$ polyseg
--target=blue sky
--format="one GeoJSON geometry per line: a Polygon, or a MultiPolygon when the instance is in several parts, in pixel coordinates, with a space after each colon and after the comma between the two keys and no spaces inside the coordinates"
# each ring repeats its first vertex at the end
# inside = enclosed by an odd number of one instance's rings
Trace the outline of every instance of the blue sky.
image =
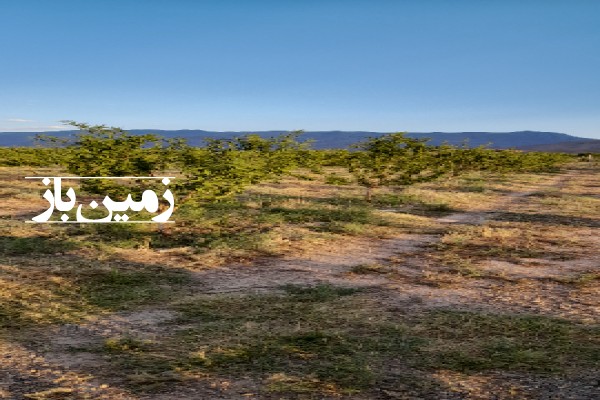
{"type": "Polygon", "coordinates": [[[253,0],[114,0],[0,0],[0,131],[52,130],[61,127],[59,121],[64,119],[134,128],[229,130],[248,131],[274,129],[404,131],[491,131],[544,130],[600,138],[600,0],[569,0],[404,0],[253,0]]]}

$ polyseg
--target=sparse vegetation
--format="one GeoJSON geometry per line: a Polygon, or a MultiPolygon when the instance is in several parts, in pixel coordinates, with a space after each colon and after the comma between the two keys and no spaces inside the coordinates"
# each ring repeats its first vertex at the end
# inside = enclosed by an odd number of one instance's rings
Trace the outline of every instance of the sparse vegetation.
{"type": "MultiPolygon", "coordinates": [[[[197,191],[178,207],[172,228],[159,230],[151,225],[116,224],[96,225],[39,225],[22,223],[45,207],[37,182],[21,180],[23,175],[59,175],[69,170],[64,162],[19,161],[30,165],[0,167],[0,195],[7,203],[0,216],[0,348],[6,356],[1,367],[21,375],[24,383],[46,396],[80,395],[70,376],[91,376],[98,393],[114,399],[123,394],[215,397],[298,398],[464,398],[486,390],[508,398],[517,392],[525,398],[562,397],[561,387],[577,387],[583,398],[595,390],[591,380],[600,361],[600,331],[597,313],[599,284],[596,228],[600,217],[597,166],[587,162],[567,164],[557,173],[555,164],[565,161],[562,156],[416,145],[422,161],[436,158],[439,162],[398,181],[405,171],[398,169],[377,184],[368,201],[358,175],[376,170],[358,162],[359,172],[346,168],[350,159],[362,159],[362,152],[306,150],[293,135],[269,140],[249,136],[196,149],[175,142],[135,153],[142,159],[154,151],[168,154],[166,165],[155,164],[143,173],[170,171],[179,176],[198,176],[197,182],[177,187],[180,200],[197,191]],[[198,174],[204,162],[213,165],[210,173],[198,174]]],[[[48,151],[63,152],[57,160],[83,150],[66,148],[48,151]]],[[[35,158],[43,153],[15,153],[35,158]]],[[[413,157],[403,149],[400,157],[413,157]]]]}

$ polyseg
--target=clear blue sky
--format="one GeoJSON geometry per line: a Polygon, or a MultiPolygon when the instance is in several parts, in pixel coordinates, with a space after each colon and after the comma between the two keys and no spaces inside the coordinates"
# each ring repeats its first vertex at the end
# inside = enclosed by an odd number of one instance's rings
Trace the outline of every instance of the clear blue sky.
{"type": "Polygon", "coordinates": [[[133,128],[240,130],[244,131],[276,129],[402,131],[486,131],[547,130],[600,138],[600,0],[363,0],[194,0],[0,0],[0,131],[51,130],[63,119],[133,128]]]}

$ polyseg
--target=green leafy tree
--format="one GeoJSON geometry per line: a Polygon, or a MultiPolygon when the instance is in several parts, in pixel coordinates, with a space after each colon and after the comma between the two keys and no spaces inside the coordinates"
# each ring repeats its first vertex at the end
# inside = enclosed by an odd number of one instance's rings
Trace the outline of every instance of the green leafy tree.
{"type": "Polygon", "coordinates": [[[373,189],[388,185],[408,185],[437,178],[441,174],[439,168],[436,167],[434,154],[431,147],[426,145],[427,140],[410,138],[406,137],[405,133],[399,132],[369,139],[354,146],[358,151],[350,153],[347,160],[349,170],[354,176],[359,184],[366,188],[366,200],[371,202],[373,189]]]}
{"type": "Polygon", "coordinates": [[[301,131],[272,138],[263,138],[258,135],[248,135],[231,139],[207,139],[207,146],[201,149],[185,146],[182,150],[179,159],[179,168],[186,177],[178,186],[184,194],[184,200],[193,199],[200,201],[213,201],[225,198],[242,191],[249,185],[282,176],[298,165],[297,152],[307,148],[307,143],[300,143],[296,140],[301,131]]]}
{"type": "MultiPolygon", "coordinates": [[[[168,155],[165,151],[165,141],[158,136],[149,134],[141,135],[133,135],[119,128],[102,125],[92,125],[71,121],[65,121],[66,124],[79,128],[79,132],[70,139],[62,139],[45,135],[37,138],[43,143],[62,145],[64,154],[62,162],[70,173],[80,176],[153,176],[156,172],[164,169],[168,160],[168,155]]],[[[105,179],[81,180],[82,188],[88,192],[113,195],[118,196],[137,191],[137,186],[128,186],[119,181],[105,179]]]]}
{"type": "Polygon", "coordinates": [[[66,153],[65,149],[57,148],[42,148],[20,147],[0,147],[0,166],[23,166],[46,167],[63,164],[66,153]]]}
{"type": "MultiPolygon", "coordinates": [[[[177,179],[174,186],[180,200],[215,201],[240,192],[249,185],[280,176],[288,172],[298,164],[298,152],[307,149],[308,143],[297,142],[300,131],[271,138],[263,138],[258,135],[247,135],[230,139],[206,139],[207,145],[203,148],[190,147],[183,139],[165,139],[154,134],[133,135],[119,128],[65,121],[81,130],[74,138],[65,140],[50,136],[39,137],[43,143],[63,146],[65,154],[62,160],[69,172],[79,176],[152,176],[168,168],[173,169],[175,175],[183,175],[183,179],[177,179]]],[[[119,196],[140,191],[137,185],[128,185],[120,181],[96,179],[82,181],[82,188],[89,192],[119,196]]]]}

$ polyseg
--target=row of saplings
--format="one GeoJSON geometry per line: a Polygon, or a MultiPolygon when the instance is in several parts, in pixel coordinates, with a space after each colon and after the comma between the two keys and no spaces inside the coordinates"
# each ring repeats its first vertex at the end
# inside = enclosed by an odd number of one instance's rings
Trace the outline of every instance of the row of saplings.
{"type": "MultiPolygon", "coordinates": [[[[166,172],[183,177],[173,182],[179,203],[217,201],[240,192],[250,185],[282,176],[301,166],[318,172],[323,166],[338,166],[347,168],[357,183],[365,187],[367,200],[371,200],[373,189],[383,186],[404,186],[477,170],[504,172],[549,172],[570,159],[566,154],[523,152],[512,150],[493,150],[481,147],[429,146],[426,140],[407,137],[404,133],[394,133],[368,139],[355,145],[349,150],[310,150],[310,143],[299,141],[300,131],[265,139],[255,134],[228,139],[207,139],[204,147],[191,147],[182,139],[166,139],[156,135],[132,135],[121,129],[99,125],[95,126],[69,121],[81,131],[70,140],[43,135],[37,138],[47,147],[43,148],[4,148],[1,155],[5,165],[28,165],[41,166],[57,164],[64,166],[69,172],[78,176],[151,176],[166,172]],[[54,148],[48,148],[48,144],[55,144],[54,148]]],[[[83,189],[91,193],[108,194],[118,197],[136,191],[135,187],[121,185],[115,180],[82,180],[83,189]]]]}

